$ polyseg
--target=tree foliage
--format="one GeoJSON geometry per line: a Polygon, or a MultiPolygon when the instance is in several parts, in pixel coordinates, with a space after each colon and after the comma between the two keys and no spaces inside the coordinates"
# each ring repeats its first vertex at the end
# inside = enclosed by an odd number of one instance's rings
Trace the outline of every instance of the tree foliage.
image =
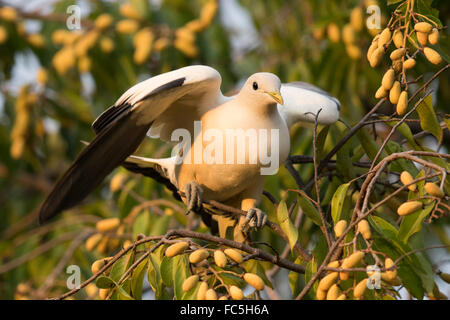
{"type": "MultiPolygon", "coordinates": [[[[445,299],[437,284],[449,280],[440,261],[432,261],[429,251],[438,248],[448,256],[449,173],[449,54],[448,30],[443,25],[448,19],[449,2],[424,0],[372,1],[240,1],[258,32],[256,42],[236,54],[231,29],[222,22],[228,18],[216,0],[168,0],[160,2],[136,0],[120,3],[108,1],[90,2],[89,13],[81,18],[82,29],[70,31],[66,28],[67,9],[74,1],[57,0],[50,13],[32,12],[6,6],[0,7],[0,78],[4,106],[0,118],[0,206],[0,298],[34,299],[39,298],[142,299],[150,290],[156,299],[268,298],[311,299],[399,299],[402,288],[413,298],[445,299]],[[222,92],[232,92],[240,79],[260,70],[276,73],[283,82],[306,81],[326,90],[341,100],[341,122],[328,126],[298,124],[291,129],[291,156],[277,174],[267,178],[261,208],[268,214],[269,222],[263,230],[252,232],[250,244],[243,244],[212,235],[196,214],[184,215],[185,208],[161,184],[119,168],[81,205],[66,211],[60,219],[38,227],[37,210],[57,177],[63,173],[93,134],[89,125],[129,87],[148,77],[191,64],[207,64],[217,69],[223,77],[222,92]],[[35,57],[41,66],[33,81],[17,87],[8,82],[23,57],[35,57]],[[81,270],[81,290],[68,288],[66,267],[76,264],[81,270]],[[368,28],[367,21],[374,18],[374,8],[380,8],[380,26],[368,28]],[[375,274],[381,277],[380,288],[366,289],[375,274]],[[29,31],[25,23],[38,20],[39,31],[29,31]],[[290,282],[290,294],[279,291],[282,283],[290,282]],[[379,274],[366,268],[377,267],[379,274]]],[[[166,145],[148,138],[137,153],[157,157],[171,154],[166,145]]],[[[220,208],[234,214],[244,214],[235,208],[220,208]]]]}

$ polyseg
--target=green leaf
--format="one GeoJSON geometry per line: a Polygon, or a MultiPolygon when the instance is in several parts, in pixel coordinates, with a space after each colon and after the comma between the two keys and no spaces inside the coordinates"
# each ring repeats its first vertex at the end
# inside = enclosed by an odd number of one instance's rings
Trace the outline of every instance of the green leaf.
{"type": "MultiPolygon", "coordinates": [[[[356,136],[357,136],[359,140],[361,145],[369,158],[372,160],[374,159],[379,149],[378,145],[373,138],[365,128],[362,128],[357,131],[356,136]]],[[[378,161],[385,157],[384,153],[382,152],[381,156],[379,157],[378,161]]]]}
{"type": "MultiPolygon", "coordinates": [[[[298,272],[290,271],[288,276],[289,280],[289,284],[291,289],[291,295],[292,297],[296,297],[300,292],[302,288],[302,283],[300,275],[298,272]]],[[[301,256],[298,256],[294,262],[297,264],[302,264],[302,260],[301,256]]]]}
{"type": "Polygon", "coordinates": [[[286,204],[284,200],[281,200],[278,206],[277,212],[277,216],[280,224],[280,226],[284,233],[287,235],[291,249],[292,250],[296,243],[298,239],[298,231],[296,227],[294,225],[289,218],[288,214],[288,210],[286,204]]]}
{"type": "Polygon", "coordinates": [[[403,242],[407,244],[408,239],[415,233],[420,231],[423,220],[427,217],[434,207],[434,202],[428,205],[423,209],[404,217],[400,225],[400,228],[398,234],[398,239],[403,242]]]}
{"type": "Polygon", "coordinates": [[[113,264],[109,277],[116,282],[120,279],[127,269],[131,266],[134,255],[132,251],[122,257],[113,264]]]}
{"type": "Polygon", "coordinates": [[[189,269],[189,264],[187,255],[183,254],[184,255],[178,255],[172,258],[173,260],[172,276],[173,280],[174,292],[175,298],[179,300],[181,299],[184,293],[182,289],[182,285],[186,278],[190,276],[189,269]]]}
{"type": "Polygon", "coordinates": [[[440,141],[442,137],[442,128],[441,128],[433,107],[432,102],[432,95],[428,95],[418,106],[416,110],[419,116],[421,128],[425,131],[429,132],[434,136],[435,136],[438,141],[440,141]]]}
{"type": "Polygon", "coordinates": [[[323,158],[325,151],[324,145],[328,134],[329,128],[331,126],[325,126],[319,133],[317,136],[316,147],[318,151],[317,156],[319,160],[323,158]]]}
{"type": "Polygon", "coordinates": [[[350,183],[340,185],[334,194],[331,203],[331,213],[333,221],[336,224],[341,218],[342,211],[347,192],[350,185],[350,183]]]}
{"type": "Polygon", "coordinates": [[[172,276],[173,270],[173,258],[167,258],[165,255],[160,266],[160,270],[161,278],[163,282],[163,284],[169,287],[173,286],[173,280],[172,276]]]}
{"type": "Polygon", "coordinates": [[[148,210],[145,210],[145,211],[138,215],[135,220],[133,224],[132,233],[134,239],[139,234],[148,234],[149,225],[150,219],[150,214],[148,210]]]}
{"type": "Polygon", "coordinates": [[[156,251],[149,255],[149,260],[147,276],[149,283],[155,293],[156,297],[160,295],[163,287],[163,281],[160,270],[160,267],[162,263],[162,253],[164,250],[164,246],[160,246],[156,251]]]}
{"type": "MultiPolygon", "coordinates": [[[[317,264],[314,258],[307,264],[305,272],[305,283],[308,283],[311,279],[317,272],[317,264]]],[[[310,290],[310,296],[315,297],[318,286],[318,282],[316,281],[310,290]]]]}
{"type": "Polygon", "coordinates": [[[105,276],[101,276],[96,279],[96,285],[98,288],[105,289],[111,288],[115,286],[115,282],[109,277],[105,276]]]}
{"type": "MultiPolygon", "coordinates": [[[[396,130],[402,134],[407,140],[410,145],[416,150],[421,150],[421,147],[418,145],[414,139],[412,132],[410,128],[407,124],[403,122],[403,123],[398,126],[396,130]]],[[[399,122],[395,121],[388,121],[385,123],[391,127],[393,127],[399,122]]],[[[385,116],[379,118],[385,120],[390,118],[386,116],[385,116]]]]}
{"type": "Polygon", "coordinates": [[[322,224],[320,216],[317,210],[308,198],[304,197],[303,195],[299,195],[299,204],[306,216],[310,218],[316,225],[321,226],[322,226],[322,224]]]}
{"type": "Polygon", "coordinates": [[[143,283],[147,268],[148,259],[145,259],[137,266],[133,272],[131,280],[131,291],[132,295],[135,299],[140,300],[142,299],[142,291],[143,283]]]}

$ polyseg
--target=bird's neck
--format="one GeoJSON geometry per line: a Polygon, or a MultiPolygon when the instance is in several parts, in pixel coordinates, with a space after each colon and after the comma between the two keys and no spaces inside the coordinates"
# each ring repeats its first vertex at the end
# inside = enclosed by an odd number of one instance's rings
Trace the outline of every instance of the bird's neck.
{"type": "Polygon", "coordinates": [[[250,111],[257,113],[255,114],[261,115],[270,116],[277,112],[277,104],[274,102],[268,103],[265,101],[259,101],[253,97],[246,95],[239,95],[235,98],[237,102],[248,110],[252,110],[250,111]]]}

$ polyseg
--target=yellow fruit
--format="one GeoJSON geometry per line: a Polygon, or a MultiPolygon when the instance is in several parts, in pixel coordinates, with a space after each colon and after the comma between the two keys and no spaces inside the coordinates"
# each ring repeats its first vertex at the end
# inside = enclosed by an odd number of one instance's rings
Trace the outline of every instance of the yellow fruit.
{"type": "Polygon", "coordinates": [[[228,248],[229,249],[225,249],[224,252],[230,259],[239,264],[243,262],[243,258],[239,251],[238,251],[234,249],[228,248]]]}
{"type": "Polygon", "coordinates": [[[8,38],[8,33],[6,29],[2,26],[0,26],[0,44],[3,44],[8,38]]]}
{"type": "Polygon", "coordinates": [[[89,72],[91,68],[91,63],[92,65],[91,59],[87,56],[82,56],[79,58],[78,65],[78,70],[83,73],[84,72],[89,72]]]}
{"type": "Polygon", "coordinates": [[[418,32],[426,33],[430,33],[432,29],[432,25],[426,22],[419,22],[414,25],[414,30],[418,32]]]}
{"type": "Polygon", "coordinates": [[[113,177],[110,182],[110,190],[113,192],[120,190],[123,185],[123,183],[125,180],[127,176],[126,174],[122,172],[117,172],[113,177]]]}
{"type": "Polygon", "coordinates": [[[17,20],[18,15],[17,10],[9,6],[5,6],[0,8],[0,19],[8,21],[13,21],[17,20]]]}
{"type": "Polygon", "coordinates": [[[197,300],[205,300],[206,298],[206,293],[208,289],[208,287],[207,282],[203,281],[200,285],[197,294],[197,300]]]}
{"type": "Polygon", "coordinates": [[[343,220],[341,220],[337,222],[334,228],[334,231],[337,238],[339,238],[343,233],[347,227],[347,221],[343,220]]]}
{"type": "Polygon", "coordinates": [[[154,35],[150,28],[145,28],[138,31],[135,35],[133,39],[133,43],[136,49],[133,56],[134,60],[137,64],[141,64],[146,61],[149,56],[151,52],[154,38],[154,35]]]}
{"type": "Polygon", "coordinates": [[[362,31],[363,27],[363,11],[361,7],[354,7],[356,8],[352,9],[350,16],[350,23],[352,27],[354,30],[359,32],[362,31]]]}
{"type": "Polygon", "coordinates": [[[199,280],[199,276],[197,275],[193,275],[185,279],[185,280],[182,285],[182,289],[184,292],[188,292],[189,291],[193,288],[194,288],[196,284],[197,284],[199,280]]]}
{"type": "Polygon", "coordinates": [[[328,263],[327,267],[334,268],[338,268],[340,266],[340,262],[337,260],[335,261],[331,261],[333,262],[328,263]]]}
{"type": "Polygon", "coordinates": [[[100,241],[98,245],[97,246],[97,251],[102,254],[106,252],[108,247],[108,243],[110,238],[108,237],[103,236],[100,241]]]}
{"type": "Polygon", "coordinates": [[[189,255],[189,262],[195,264],[200,262],[204,260],[209,256],[209,252],[205,249],[200,249],[196,250],[189,255]]]}
{"type": "Polygon", "coordinates": [[[245,273],[243,277],[246,282],[250,285],[254,287],[255,289],[259,291],[264,289],[264,285],[265,287],[263,280],[257,275],[253,273],[245,273]]]}
{"type": "Polygon", "coordinates": [[[179,254],[180,254],[186,250],[189,246],[189,244],[188,243],[183,241],[184,242],[178,242],[174,244],[171,245],[166,249],[165,254],[168,258],[170,258],[179,254]]]}
{"type": "Polygon", "coordinates": [[[336,300],[346,300],[346,295],[344,294],[342,294],[338,296],[336,300]]]}
{"type": "Polygon", "coordinates": [[[198,32],[203,30],[206,26],[206,24],[202,21],[200,19],[196,19],[189,22],[185,25],[186,28],[193,32],[198,32]]]}
{"type": "MultiPolygon", "coordinates": [[[[400,176],[400,181],[401,181],[403,185],[407,185],[411,183],[414,179],[410,173],[406,171],[403,171],[400,176]]],[[[416,184],[413,184],[407,187],[411,191],[415,191],[417,187],[416,184]]]]}
{"type": "Polygon", "coordinates": [[[209,0],[203,7],[200,13],[200,19],[204,25],[209,25],[212,21],[214,18],[218,8],[218,4],[216,0],[209,0]]]}
{"type": "Polygon", "coordinates": [[[86,240],[85,247],[87,251],[91,251],[95,248],[102,238],[102,235],[98,233],[91,236],[86,240]]]}
{"type": "Polygon", "coordinates": [[[358,264],[362,259],[364,256],[364,252],[360,251],[356,251],[358,252],[355,252],[345,259],[344,260],[342,263],[342,268],[344,269],[351,268],[358,264]]]}
{"type": "Polygon", "coordinates": [[[108,53],[112,52],[114,50],[115,46],[114,41],[107,37],[102,37],[99,43],[100,47],[100,48],[103,52],[108,53]]]}
{"type": "Polygon", "coordinates": [[[133,245],[133,242],[129,240],[125,240],[122,246],[124,249],[125,249],[133,245]]]}
{"type": "Polygon", "coordinates": [[[183,27],[184,28],[180,28],[175,31],[176,38],[180,41],[184,41],[189,43],[193,43],[195,40],[195,35],[192,31],[187,28],[183,27]]]}
{"type": "Polygon", "coordinates": [[[386,97],[388,95],[388,91],[386,91],[386,89],[382,86],[380,86],[377,91],[376,90],[375,97],[376,99],[380,99],[386,97]]]}
{"type": "Polygon", "coordinates": [[[381,48],[391,39],[391,30],[390,32],[389,28],[385,28],[381,33],[378,40],[378,47],[381,48]]]}
{"type": "Polygon", "coordinates": [[[39,84],[45,85],[47,83],[48,79],[48,73],[46,69],[42,68],[40,68],[37,74],[37,80],[39,84]]]}
{"type": "Polygon", "coordinates": [[[136,19],[138,20],[142,18],[141,14],[130,4],[128,3],[124,3],[124,4],[120,6],[120,14],[125,17],[132,19],[136,19]]]}
{"type": "Polygon", "coordinates": [[[403,35],[401,31],[397,29],[397,30],[394,31],[393,35],[392,39],[393,38],[394,45],[398,48],[404,47],[403,46],[403,35]]]}
{"type": "Polygon", "coordinates": [[[100,34],[96,29],[88,31],[86,34],[83,35],[75,42],[74,47],[74,51],[76,55],[76,56],[80,57],[82,56],[86,56],[88,52],[95,44],[100,34]]]}
{"type": "Polygon", "coordinates": [[[339,27],[334,23],[330,23],[327,28],[327,33],[329,40],[335,43],[339,42],[340,38],[340,34],[339,27]]]}
{"type": "Polygon", "coordinates": [[[227,296],[223,295],[224,296],[222,296],[217,300],[228,300],[227,296]]]}
{"type": "Polygon", "coordinates": [[[441,188],[438,187],[435,183],[427,182],[424,187],[425,191],[429,194],[435,197],[442,198],[444,197],[444,193],[441,188]]]}
{"type": "Polygon", "coordinates": [[[402,91],[399,97],[396,109],[397,114],[400,115],[400,116],[405,114],[407,110],[408,102],[408,96],[407,91],[402,91]]]}
{"type": "Polygon", "coordinates": [[[208,289],[205,294],[205,299],[208,300],[217,300],[217,294],[214,289],[208,289]]]}
{"type": "Polygon", "coordinates": [[[120,223],[120,219],[118,218],[107,218],[109,219],[104,219],[96,223],[96,229],[100,232],[106,232],[111,231],[119,227],[120,223]]]}
{"type": "Polygon", "coordinates": [[[402,71],[402,63],[401,59],[399,59],[394,61],[393,60],[392,66],[395,72],[399,72],[398,73],[402,71]]]}
{"type": "Polygon", "coordinates": [[[154,43],[153,48],[154,46],[154,50],[158,51],[162,51],[163,50],[170,45],[170,42],[168,38],[162,37],[163,38],[158,38],[154,43]]]}
{"type": "Polygon", "coordinates": [[[417,32],[416,33],[416,34],[418,41],[422,46],[426,46],[426,45],[428,41],[428,35],[427,33],[417,32]]]}
{"type": "Polygon", "coordinates": [[[339,287],[335,284],[333,284],[329,289],[326,296],[326,300],[337,300],[337,299],[339,295],[339,287]]]}
{"type": "Polygon", "coordinates": [[[369,59],[370,66],[373,68],[379,65],[384,55],[384,48],[382,47],[377,47],[379,48],[375,49],[369,59]]]}
{"type": "Polygon", "coordinates": [[[411,58],[407,59],[403,64],[403,67],[406,69],[410,69],[414,67],[416,63],[415,59],[411,58]]]}
{"type": "Polygon", "coordinates": [[[356,60],[360,59],[361,55],[361,51],[359,47],[355,45],[347,45],[346,47],[346,51],[348,55],[351,59],[356,60]]]}
{"type": "Polygon", "coordinates": [[[229,289],[230,296],[231,296],[233,300],[242,300],[244,296],[242,290],[236,286],[232,285],[231,285],[229,289]]]}
{"type": "Polygon", "coordinates": [[[314,39],[318,41],[323,40],[324,34],[324,29],[318,27],[313,30],[313,35],[314,39]]]}
{"type": "MultiPolygon", "coordinates": [[[[397,271],[395,268],[394,270],[390,270],[385,272],[385,279],[388,281],[393,281],[397,276],[397,271]]],[[[385,268],[388,269],[394,266],[394,262],[392,259],[388,258],[386,258],[384,264],[385,264],[385,268]]]]}
{"type": "Polygon", "coordinates": [[[122,34],[130,34],[135,33],[138,29],[139,28],[139,24],[137,21],[129,19],[125,19],[127,20],[123,20],[119,21],[116,25],[116,31],[122,34]]]}
{"type": "Polygon", "coordinates": [[[321,279],[318,286],[318,290],[324,291],[328,291],[333,284],[335,283],[338,278],[339,273],[337,272],[331,272],[331,273],[327,275],[321,279]]]}
{"type": "Polygon", "coordinates": [[[67,32],[68,34],[69,32],[65,30],[55,30],[52,34],[52,39],[53,43],[57,44],[61,44],[64,43],[67,32]]]}
{"type": "Polygon", "coordinates": [[[447,283],[449,283],[450,285],[450,274],[442,272],[440,273],[439,274],[440,278],[447,283]]]}
{"type": "Polygon", "coordinates": [[[370,58],[371,56],[378,47],[378,46],[377,42],[373,42],[368,49],[367,54],[366,56],[368,61],[370,62],[370,58]]]}
{"type": "Polygon", "coordinates": [[[327,292],[322,290],[319,290],[319,288],[316,292],[316,299],[319,300],[325,300],[327,295],[327,292]]]}
{"type": "Polygon", "coordinates": [[[346,44],[350,44],[355,42],[355,35],[354,30],[350,24],[345,24],[342,30],[342,39],[346,44]]]}
{"type": "Polygon", "coordinates": [[[395,50],[390,54],[390,59],[394,61],[395,60],[401,59],[405,54],[406,53],[406,49],[404,48],[399,48],[395,50]]]}
{"type": "Polygon", "coordinates": [[[27,41],[33,46],[39,48],[41,48],[45,46],[45,40],[42,35],[38,34],[39,33],[35,33],[33,34],[29,34],[27,37],[27,41]]]}
{"type": "Polygon", "coordinates": [[[371,232],[369,224],[367,221],[368,220],[362,219],[358,224],[358,229],[359,231],[365,239],[370,239],[371,237],[371,232]]]}
{"type": "Polygon", "coordinates": [[[94,262],[91,266],[91,270],[93,274],[95,274],[99,272],[101,268],[103,268],[108,262],[111,258],[107,259],[101,259],[94,261],[94,262]]]}
{"type": "Polygon", "coordinates": [[[355,298],[359,298],[363,296],[365,291],[367,287],[367,283],[368,279],[367,278],[362,280],[354,287],[353,293],[355,298]]]}
{"type": "Polygon", "coordinates": [[[110,14],[105,13],[100,15],[96,18],[95,23],[96,28],[103,30],[112,25],[113,19],[110,14]]]}
{"type": "Polygon", "coordinates": [[[84,288],[89,298],[92,298],[96,296],[97,295],[99,290],[98,289],[94,283],[90,283],[84,288]]]}
{"type": "Polygon", "coordinates": [[[429,61],[434,64],[438,64],[442,62],[442,59],[438,52],[435,51],[435,50],[428,47],[425,47],[424,49],[424,53],[426,57],[428,60],[429,61]]]}
{"type": "Polygon", "coordinates": [[[99,292],[99,297],[101,300],[105,300],[107,297],[109,293],[109,289],[100,289],[99,292]]]}
{"type": "Polygon", "coordinates": [[[433,28],[431,32],[428,36],[428,42],[433,45],[436,45],[438,43],[439,39],[439,32],[437,28],[433,28]]]}
{"type": "Polygon", "coordinates": [[[396,81],[395,81],[389,93],[389,99],[392,104],[397,104],[398,102],[401,91],[401,89],[400,82],[396,81]]]}
{"type": "Polygon", "coordinates": [[[227,263],[227,259],[223,251],[219,250],[215,250],[214,253],[214,259],[215,263],[218,267],[223,268],[225,267],[227,263]]]}
{"type": "Polygon", "coordinates": [[[412,213],[421,209],[422,209],[423,203],[419,201],[408,201],[399,206],[397,210],[398,215],[403,216],[408,215],[412,213]]]}
{"type": "Polygon", "coordinates": [[[389,69],[384,75],[382,79],[382,87],[387,91],[391,89],[394,83],[395,79],[395,72],[393,69],[389,69]]]}
{"type": "Polygon", "coordinates": [[[386,272],[382,272],[384,273],[381,273],[381,279],[387,283],[392,286],[398,286],[402,284],[401,280],[397,275],[394,279],[390,279],[386,272]]]}

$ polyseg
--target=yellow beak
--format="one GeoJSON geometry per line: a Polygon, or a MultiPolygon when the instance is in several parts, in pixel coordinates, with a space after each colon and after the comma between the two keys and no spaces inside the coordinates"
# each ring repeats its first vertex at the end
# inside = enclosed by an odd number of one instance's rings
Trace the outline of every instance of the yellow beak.
{"type": "Polygon", "coordinates": [[[284,103],[283,99],[279,91],[270,92],[266,91],[266,93],[270,95],[278,104],[283,105],[284,103]]]}

